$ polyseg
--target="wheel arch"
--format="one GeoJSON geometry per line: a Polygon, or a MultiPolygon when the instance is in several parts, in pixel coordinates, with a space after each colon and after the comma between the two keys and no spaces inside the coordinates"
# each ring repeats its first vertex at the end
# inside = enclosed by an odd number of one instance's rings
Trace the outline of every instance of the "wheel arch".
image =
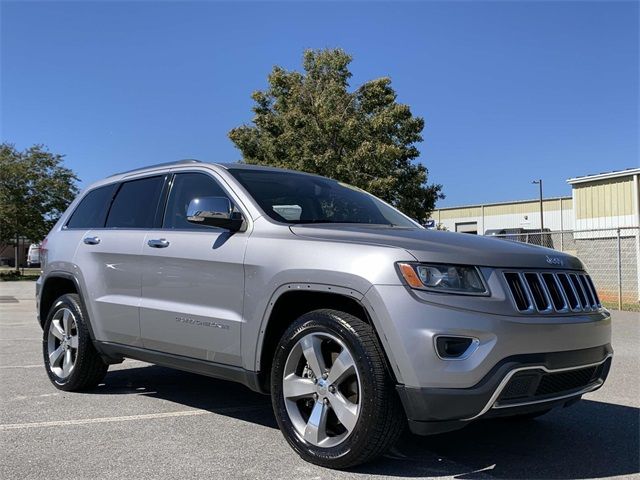
{"type": "Polygon", "coordinates": [[[40,292],[40,296],[38,308],[38,319],[41,327],[43,328],[49,312],[56,299],[65,294],[78,294],[82,300],[81,292],[77,280],[72,274],[65,272],[53,272],[44,279],[40,292]]]}
{"type": "Polygon", "coordinates": [[[338,286],[305,283],[303,284],[288,284],[281,287],[274,293],[265,312],[257,340],[256,350],[255,369],[258,373],[260,387],[263,392],[269,392],[269,376],[276,347],[285,330],[298,318],[305,313],[315,310],[329,308],[346,312],[357,317],[372,326],[382,348],[386,362],[388,371],[395,382],[395,375],[388,356],[372,315],[362,301],[365,295],[355,290],[338,286]]]}

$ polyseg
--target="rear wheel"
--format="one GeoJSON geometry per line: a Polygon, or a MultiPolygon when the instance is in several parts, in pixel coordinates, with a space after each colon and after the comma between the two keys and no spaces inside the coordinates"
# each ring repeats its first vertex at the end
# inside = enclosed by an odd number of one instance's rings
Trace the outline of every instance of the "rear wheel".
{"type": "Polygon", "coordinates": [[[406,421],[392,381],[387,372],[382,350],[371,326],[349,314],[333,310],[318,310],[303,315],[285,332],[276,351],[271,379],[272,401],[278,424],[288,442],[303,459],[330,468],[345,468],[363,463],[381,454],[393,445],[401,434],[406,421]]]}
{"type": "Polygon", "coordinates": [[[50,311],[44,326],[43,337],[43,353],[45,368],[50,379],[56,388],[67,391],[76,391],[94,388],[104,377],[108,368],[93,346],[86,323],[86,319],[81,308],[80,299],[77,294],[66,294],[57,299],[50,311]]]}

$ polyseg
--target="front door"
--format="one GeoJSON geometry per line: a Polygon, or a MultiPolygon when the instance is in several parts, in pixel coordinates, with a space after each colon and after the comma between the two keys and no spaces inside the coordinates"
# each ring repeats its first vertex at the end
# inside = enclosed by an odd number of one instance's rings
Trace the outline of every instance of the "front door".
{"type": "Polygon", "coordinates": [[[143,260],[141,307],[141,332],[144,348],[230,365],[241,365],[240,342],[244,288],[244,273],[243,262],[248,236],[246,232],[231,233],[223,229],[189,223],[186,219],[186,210],[192,199],[208,196],[229,196],[213,176],[203,172],[176,173],[170,188],[162,229],[147,233],[143,247],[143,260]]]}

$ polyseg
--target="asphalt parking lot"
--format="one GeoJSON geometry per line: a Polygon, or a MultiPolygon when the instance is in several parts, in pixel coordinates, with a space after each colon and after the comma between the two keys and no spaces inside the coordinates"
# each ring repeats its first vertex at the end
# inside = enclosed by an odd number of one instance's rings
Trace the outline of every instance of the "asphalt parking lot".
{"type": "Polygon", "coordinates": [[[235,384],[132,361],[111,367],[103,385],[88,393],[67,393],[56,390],[48,381],[41,359],[41,331],[35,320],[34,282],[0,282],[0,479],[49,478],[263,478],[268,479],[347,478],[471,478],[550,479],[640,477],[640,319],[638,314],[614,312],[613,343],[616,352],[609,381],[603,389],[588,395],[576,405],[525,424],[494,420],[479,422],[457,432],[426,438],[407,435],[395,450],[382,459],[348,472],[329,471],[304,462],[289,448],[276,426],[268,398],[235,384]]]}

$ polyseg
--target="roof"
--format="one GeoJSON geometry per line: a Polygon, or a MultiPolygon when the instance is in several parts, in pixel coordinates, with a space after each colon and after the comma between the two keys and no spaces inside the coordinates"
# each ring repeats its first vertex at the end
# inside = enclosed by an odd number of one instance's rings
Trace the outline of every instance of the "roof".
{"type": "MultiPolygon", "coordinates": [[[[451,210],[467,208],[487,207],[492,206],[507,205],[528,203],[535,202],[539,202],[539,198],[534,198],[536,199],[531,199],[510,201],[487,203],[470,204],[464,205],[438,208],[434,208],[434,211],[441,210],[451,210]]],[[[563,196],[561,197],[548,197],[543,199],[544,202],[551,201],[564,200],[568,200],[572,199],[572,196],[563,196]]]]}
{"type": "Polygon", "coordinates": [[[209,162],[193,159],[185,159],[174,161],[149,165],[113,174],[108,177],[109,178],[121,175],[129,174],[157,168],[169,168],[179,166],[204,164],[215,165],[227,169],[261,170],[272,171],[288,171],[298,173],[307,173],[277,167],[257,165],[248,164],[237,162],[230,163],[209,162]]]}
{"type": "Polygon", "coordinates": [[[570,185],[601,180],[616,178],[629,176],[636,175],[640,175],[640,168],[626,168],[628,169],[606,172],[578,177],[571,178],[567,179],[567,183],[572,184],[570,185]]]}

